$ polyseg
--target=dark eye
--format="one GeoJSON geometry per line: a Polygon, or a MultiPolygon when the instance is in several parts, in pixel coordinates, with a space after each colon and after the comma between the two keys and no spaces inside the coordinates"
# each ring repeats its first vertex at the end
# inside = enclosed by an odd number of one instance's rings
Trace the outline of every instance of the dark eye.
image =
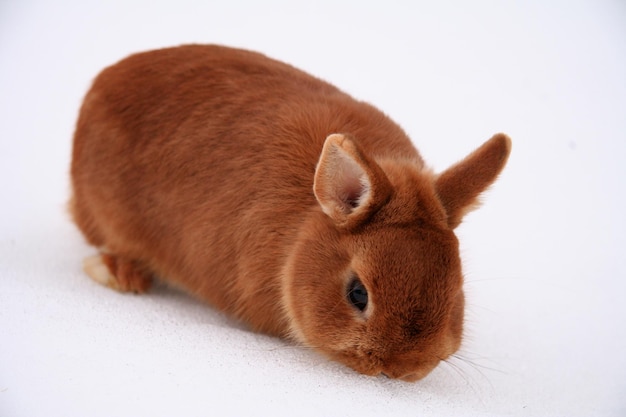
{"type": "Polygon", "coordinates": [[[347,296],[352,305],[361,311],[364,311],[367,306],[368,300],[368,294],[366,289],[359,279],[357,277],[353,278],[348,287],[348,292],[347,296]]]}

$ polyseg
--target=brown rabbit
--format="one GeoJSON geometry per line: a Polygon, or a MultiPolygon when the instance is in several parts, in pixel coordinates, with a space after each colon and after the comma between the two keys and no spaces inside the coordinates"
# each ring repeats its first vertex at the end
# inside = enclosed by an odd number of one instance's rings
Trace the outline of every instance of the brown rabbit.
{"type": "Polygon", "coordinates": [[[438,175],[428,169],[402,129],[380,111],[295,68],[253,52],[217,46],[191,45],[136,54],[102,71],[83,102],[75,134],[71,172],[74,195],[70,205],[75,220],[89,242],[100,249],[100,255],[85,260],[85,270],[93,279],[121,291],[146,292],[154,276],[172,283],[248,324],[255,330],[295,340],[370,376],[380,374],[411,381],[421,378],[458,349],[462,338],[464,299],[458,243],[453,230],[505,165],[512,144],[507,136],[499,133],[455,166],[438,175]]]}

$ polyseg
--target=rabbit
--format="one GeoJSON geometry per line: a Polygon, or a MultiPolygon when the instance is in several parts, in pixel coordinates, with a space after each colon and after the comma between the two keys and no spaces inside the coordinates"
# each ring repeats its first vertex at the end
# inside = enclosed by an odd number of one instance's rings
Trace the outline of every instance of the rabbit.
{"type": "Polygon", "coordinates": [[[407,381],[418,381],[459,349],[462,340],[464,311],[463,273],[455,230],[466,213],[477,206],[479,195],[495,181],[508,159],[512,143],[506,135],[498,133],[468,156],[437,175],[425,163],[405,132],[383,112],[304,72],[255,52],[214,45],[185,45],[135,54],[103,70],[95,79],[82,104],[73,139],[70,210],[75,223],[98,254],[84,261],[85,272],[96,281],[121,292],[145,293],[156,278],[185,291],[246,324],[251,330],[281,337],[314,350],[365,375],[382,375],[407,381]]]}

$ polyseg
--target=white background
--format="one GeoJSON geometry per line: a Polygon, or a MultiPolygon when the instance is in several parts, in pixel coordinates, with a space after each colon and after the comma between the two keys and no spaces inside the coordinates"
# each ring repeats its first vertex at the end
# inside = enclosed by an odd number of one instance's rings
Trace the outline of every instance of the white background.
{"type": "Polygon", "coordinates": [[[565,416],[626,415],[626,204],[624,198],[626,135],[626,5],[623,1],[429,2],[314,1],[301,4],[294,1],[60,1],[5,0],[0,3],[0,381],[0,416],[344,415],[348,416],[559,415],[565,416]],[[190,42],[227,44],[257,50],[300,67],[381,108],[405,128],[426,160],[437,170],[444,169],[500,130],[513,138],[513,153],[505,172],[484,199],[484,207],[470,215],[458,230],[465,264],[468,303],[465,341],[459,358],[438,367],[429,377],[415,384],[358,375],[307,350],[251,332],[207,306],[163,287],[146,296],[121,295],[92,283],[81,270],[81,259],[93,253],[69,220],[64,206],[69,194],[68,173],[73,128],[82,96],[99,70],[133,52],[190,42]]]}

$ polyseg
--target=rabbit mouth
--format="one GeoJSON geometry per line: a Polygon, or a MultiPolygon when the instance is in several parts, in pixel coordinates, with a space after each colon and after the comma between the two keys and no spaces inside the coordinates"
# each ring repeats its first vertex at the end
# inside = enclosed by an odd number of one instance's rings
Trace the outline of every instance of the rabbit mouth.
{"type": "Polygon", "coordinates": [[[351,353],[344,351],[334,357],[361,374],[373,376],[382,375],[390,379],[396,379],[408,382],[414,382],[424,378],[439,364],[440,360],[429,355],[426,359],[422,353],[421,358],[416,358],[412,355],[408,357],[394,357],[382,358],[371,350],[354,355],[354,351],[351,353]]]}
{"type": "Polygon", "coordinates": [[[359,366],[354,368],[358,371],[366,374],[383,375],[391,379],[397,379],[409,382],[414,382],[422,379],[428,375],[433,369],[437,367],[441,360],[439,356],[433,355],[432,352],[421,352],[411,351],[382,356],[371,350],[364,352],[360,352],[359,366]],[[365,368],[365,371],[361,368],[365,368]]]}
{"type": "Polygon", "coordinates": [[[418,374],[414,373],[411,373],[403,376],[399,378],[395,378],[389,375],[384,372],[380,374],[390,379],[398,379],[402,380],[406,382],[414,382],[422,378],[424,378],[418,374]]]}
{"type": "Polygon", "coordinates": [[[432,361],[434,362],[427,363],[419,367],[419,369],[408,372],[401,370],[393,370],[389,369],[381,372],[381,374],[391,379],[397,379],[402,380],[408,382],[414,382],[422,379],[425,377],[438,365],[439,361],[432,361]]]}

